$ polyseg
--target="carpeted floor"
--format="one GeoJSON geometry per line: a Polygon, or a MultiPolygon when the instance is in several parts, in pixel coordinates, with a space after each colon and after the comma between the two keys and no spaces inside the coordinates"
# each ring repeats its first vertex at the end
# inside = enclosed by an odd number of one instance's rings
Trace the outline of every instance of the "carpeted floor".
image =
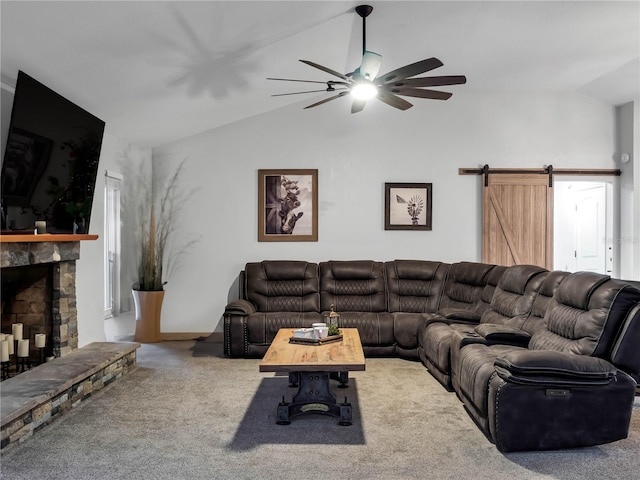
{"type": "Polygon", "coordinates": [[[340,427],[335,418],[316,415],[294,419],[290,426],[275,425],[276,405],[284,393],[289,401],[295,390],[288,388],[287,376],[258,373],[258,360],[229,359],[222,357],[222,344],[205,341],[186,341],[143,345],[138,351],[138,370],[109,386],[19,446],[2,455],[1,477],[8,480],[161,479],[385,479],[628,479],[640,477],[640,399],[636,401],[629,438],[612,444],[578,450],[501,454],[476,427],[454,394],[445,391],[426,371],[421,364],[398,359],[367,359],[367,371],[352,373],[350,389],[336,391],[347,396],[354,407],[352,427],[340,427]]]}

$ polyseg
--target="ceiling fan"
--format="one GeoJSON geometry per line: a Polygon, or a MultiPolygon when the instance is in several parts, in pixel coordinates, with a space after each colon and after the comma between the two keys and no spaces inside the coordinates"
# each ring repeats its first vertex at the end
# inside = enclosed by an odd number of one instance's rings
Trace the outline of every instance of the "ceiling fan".
{"type": "Polygon", "coordinates": [[[449,76],[415,77],[421,74],[443,66],[442,62],[435,58],[430,58],[398,68],[382,75],[378,75],[381,65],[382,55],[366,50],[366,19],[374,8],[368,5],[360,5],[355,8],[356,13],[362,18],[363,26],[363,54],[360,66],[350,73],[343,74],[332,69],[307,60],[300,60],[301,62],[335,76],[341,80],[318,81],[278,78],[266,78],[269,80],[326,84],[326,89],[276,94],[271,96],[280,96],[322,92],[338,92],[337,94],[304,107],[306,109],[315,107],[344,96],[351,95],[352,99],[351,113],[356,113],[363,110],[368,100],[374,97],[395,108],[405,110],[414,105],[400,96],[442,100],[446,100],[451,97],[451,93],[423,88],[462,84],[466,83],[466,77],[462,75],[449,76]]]}

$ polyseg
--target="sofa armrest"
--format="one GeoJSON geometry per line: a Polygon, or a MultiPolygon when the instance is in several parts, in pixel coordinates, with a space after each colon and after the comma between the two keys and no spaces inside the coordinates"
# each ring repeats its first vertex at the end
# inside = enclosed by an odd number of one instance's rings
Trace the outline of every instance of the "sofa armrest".
{"type": "Polygon", "coordinates": [[[523,350],[506,353],[503,357],[498,357],[494,362],[494,367],[498,375],[507,382],[528,385],[570,386],[587,385],[593,386],[600,385],[606,385],[616,378],[618,371],[614,365],[600,358],[561,352],[538,350],[523,350]]]}
{"type": "Polygon", "coordinates": [[[506,325],[490,324],[487,323],[478,325],[474,329],[475,332],[486,340],[488,344],[506,344],[527,347],[531,338],[529,333],[520,329],[506,325]]]}
{"type": "Polygon", "coordinates": [[[225,308],[223,317],[224,323],[224,354],[231,357],[246,357],[248,345],[247,340],[248,336],[247,323],[248,316],[256,312],[256,308],[250,301],[239,299],[230,302],[225,308]]]}
{"type": "Polygon", "coordinates": [[[438,314],[442,317],[448,320],[453,320],[474,323],[478,323],[481,318],[480,314],[470,311],[464,309],[448,308],[443,308],[438,311],[438,314]]]}
{"type": "Polygon", "coordinates": [[[247,316],[251,314],[256,312],[255,306],[251,302],[241,299],[230,301],[230,303],[225,307],[225,316],[230,315],[234,315],[247,316]]]}

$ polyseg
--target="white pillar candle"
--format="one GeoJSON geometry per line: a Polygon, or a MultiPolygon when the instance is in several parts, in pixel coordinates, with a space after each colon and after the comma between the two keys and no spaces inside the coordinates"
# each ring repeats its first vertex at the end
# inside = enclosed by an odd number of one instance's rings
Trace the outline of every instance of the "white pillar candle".
{"type": "Polygon", "coordinates": [[[6,340],[6,334],[0,334],[0,341],[2,341],[6,340]]]}
{"type": "Polygon", "coordinates": [[[0,342],[0,361],[3,362],[8,362],[9,360],[9,349],[8,342],[7,340],[3,340],[1,341],[0,342]]]}
{"type": "Polygon", "coordinates": [[[22,340],[23,336],[23,324],[21,323],[14,323],[16,324],[12,324],[12,333],[14,337],[15,340],[22,340]]]}
{"type": "Polygon", "coordinates": [[[44,348],[46,344],[46,335],[40,333],[35,335],[35,344],[36,348],[44,348]]]}
{"type": "Polygon", "coordinates": [[[14,337],[12,334],[8,334],[7,336],[6,334],[6,340],[8,341],[9,349],[9,355],[13,355],[14,353],[14,337]]]}
{"type": "Polygon", "coordinates": [[[27,339],[23,339],[18,341],[18,349],[17,356],[22,358],[30,356],[29,355],[29,340],[27,339]]]}

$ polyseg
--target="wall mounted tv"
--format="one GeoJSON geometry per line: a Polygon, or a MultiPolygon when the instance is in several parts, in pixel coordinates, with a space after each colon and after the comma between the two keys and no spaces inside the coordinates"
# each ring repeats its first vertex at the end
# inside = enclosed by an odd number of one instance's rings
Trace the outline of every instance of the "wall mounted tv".
{"type": "Polygon", "coordinates": [[[105,123],[85,110],[52,90],[20,70],[17,80],[10,123],[1,171],[2,230],[33,230],[35,221],[46,220],[48,233],[88,233],[96,178],[105,123]]]}

